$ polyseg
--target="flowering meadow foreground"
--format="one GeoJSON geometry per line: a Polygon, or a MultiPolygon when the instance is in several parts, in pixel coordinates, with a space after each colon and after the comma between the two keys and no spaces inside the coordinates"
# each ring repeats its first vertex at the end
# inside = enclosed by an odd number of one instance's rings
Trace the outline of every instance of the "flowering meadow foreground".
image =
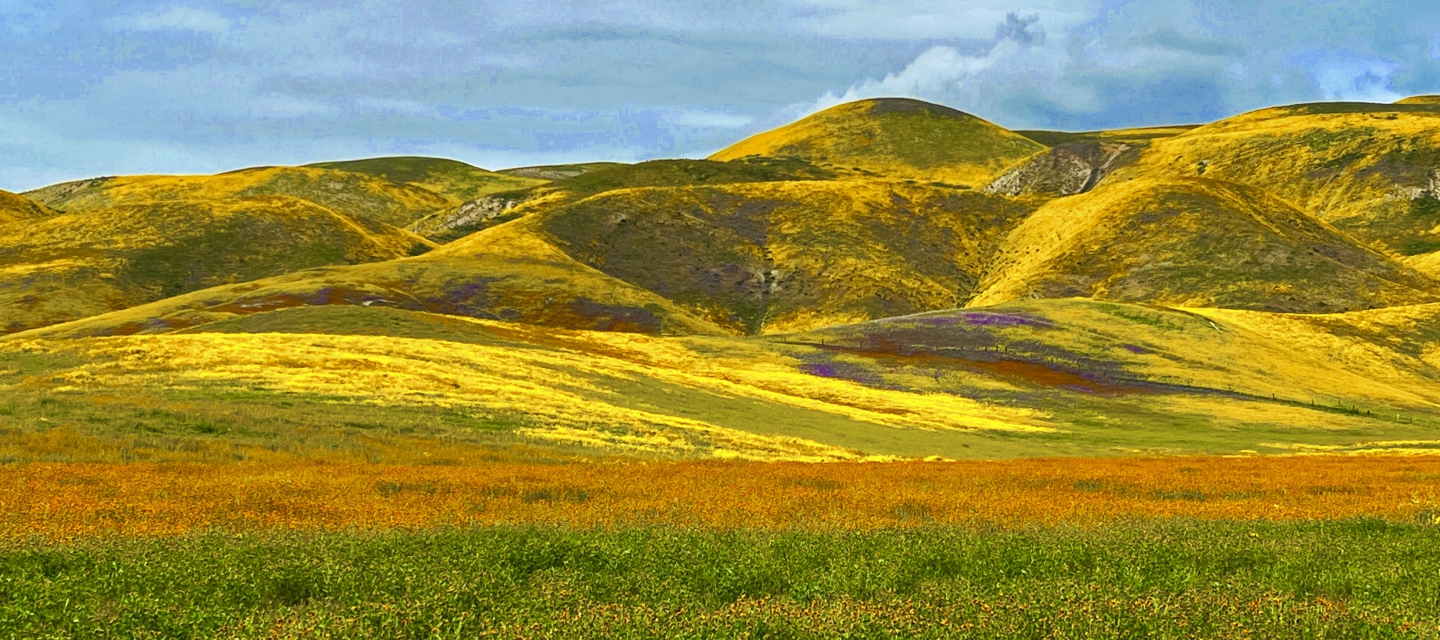
{"type": "Polygon", "coordinates": [[[459,460],[436,446],[429,464],[370,464],[344,461],[263,459],[181,463],[25,463],[0,466],[0,533],[0,638],[121,637],[892,638],[917,637],[1440,637],[1440,457],[1358,456],[1081,458],[972,462],[806,463],[459,460]]]}

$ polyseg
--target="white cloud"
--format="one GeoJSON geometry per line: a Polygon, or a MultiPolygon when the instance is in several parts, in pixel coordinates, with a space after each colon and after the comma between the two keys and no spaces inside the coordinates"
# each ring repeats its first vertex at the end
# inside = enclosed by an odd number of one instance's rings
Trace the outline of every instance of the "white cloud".
{"type": "Polygon", "coordinates": [[[233,24],[231,20],[214,12],[182,6],[178,6],[159,11],[116,18],[108,24],[113,30],[148,32],[177,30],[211,34],[217,36],[224,36],[231,31],[233,24]]]}
{"type": "Polygon", "coordinates": [[[707,110],[690,110],[666,115],[665,119],[672,125],[700,129],[734,129],[744,127],[753,122],[753,118],[743,115],[707,110]]]}
{"type": "Polygon", "coordinates": [[[1327,100],[1352,100],[1372,102],[1392,102],[1405,96],[1390,89],[1390,77],[1402,67],[1398,63],[1376,58],[1361,58],[1343,54],[1329,54],[1314,58],[1310,68],[1312,79],[1327,100]]]}
{"type": "MultiPolygon", "coordinates": [[[[949,46],[935,46],[922,53],[900,72],[889,74],[884,79],[867,79],[853,85],[842,93],[829,92],[812,104],[798,105],[788,110],[788,116],[801,116],[839,104],[861,99],[884,97],[906,97],[942,102],[987,118],[996,117],[999,101],[1018,92],[1033,93],[1055,102],[1063,102],[1070,109],[1079,111],[1099,109],[1104,102],[1089,89],[1073,85],[1065,80],[1077,63],[1062,45],[1027,46],[1011,40],[1001,40],[984,55],[967,55],[949,46]]],[[[1110,58],[1109,65],[1128,65],[1132,62],[1110,58]]]]}

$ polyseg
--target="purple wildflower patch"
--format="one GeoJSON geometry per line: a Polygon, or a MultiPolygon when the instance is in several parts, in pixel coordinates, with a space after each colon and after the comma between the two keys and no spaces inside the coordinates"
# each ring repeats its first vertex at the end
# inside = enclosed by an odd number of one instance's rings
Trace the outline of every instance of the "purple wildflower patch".
{"type": "Polygon", "coordinates": [[[810,374],[828,378],[834,378],[839,377],[835,367],[828,364],[820,364],[806,364],[801,367],[802,371],[810,374]]]}
{"type": "Polygon", "coordinates": [[[1124,345],[1123,348],[1135,354],[1146,354],[1151,352],[1147,349],[1139,346],[1133,345],[1124,345]]]}
{"type": "Polygon", "coordinates": [[[1053,326],[1047,321],[1034,319],[1018,315],[983,312],[967,312],[960,315],[968,324],[975,326],[1000,327],[1028,326],[1045,327],[1053,326]]]}

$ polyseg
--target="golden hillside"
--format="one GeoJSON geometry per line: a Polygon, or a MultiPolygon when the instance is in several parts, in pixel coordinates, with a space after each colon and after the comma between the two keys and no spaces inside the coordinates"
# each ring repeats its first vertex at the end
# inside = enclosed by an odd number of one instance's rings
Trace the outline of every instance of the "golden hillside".
{"type": "Polygon", "coordinates": [[[613,190],[538,214],[538,226],[571,257],[612,276],[658,294],[735,333],[772,333],[960,306],[973,294],[987,259],[1005,233],[1032,210],[1023,203],[962,190],[894,182],[847,180],[769,182],[705,186],[613,190]]]}
{"type": "Polygon", "coordinates": [[[409,229],[442,244],[522,216],[572,203],[589,196],[615,190],[649,187],[671,187],[802,180],[833,179],[836,173],[797,159],[748,158],[735,162],[677,159],[648,161],[635,164],[599,163],[584,166],[582,171],[571,166],[543,167],[547,175],[566,174],[563,178],[519,191],[496,193],[467,202],[457,208],[441,211],[416,221],[409,229]]]}
{"type": "Polygon", "coordinates": [[[49,216],[0,231],[0,305],[6,322],[0,329],[10,332],[78,319],[162,299],[221,284],[252,280],[319,266],[390,260],[428,246],[422,238],[379,222],[355,218],[288,196],[253,196],[226,201],[180,200],[119,204],[103,208],[49,216]]]}
{"type": "Polygon", "coordinates": [[[1157,140],[1138,162],[1113,175],[1111,181],[1135,177],[1206,177],[1257,186],[1370,245],[1409,258],[1412,265],[1437,275],[1435,260],[1422,258],[1440,247],[1440,109],[1423,102],[1392,105],[1329,103],[1267,109],[1216,122],[1175,137],[1157,140]]]}
{"type": "Polygon", "coordinates": [[[508,174],[489,171],[459,161],[426,157],[400,156],[317,163],[305,166],[314,168],[337,170],[373,176],[393,182],[416,186],[451,198],[458,202],[464,202],[495,193],[524,189],[545,183],[549,180],[512,173],[508,174]]]}
{"type": "Polygon", "coordinates": [[[1396,101],[1395,104],[1402,105],[1440,105],[1440,95],[1422,95],[1409,97],[1396,101]]]}
{"type": "Polygon", "coordinates": [[[581,329],[607,328],[648,333],[772,333],[959,306],[972,296],[989,257],[1006,232],[1026,216],[1034,205],[957,189],[881,181],[786,181],[616,189],[578,200],[559,192],[521,204],[517,220],[470,235],[418,258],[313,271],[206,291],[56,329],[84,334],[147,330],[207,321],[216,313],[250,313],[279,307],[330,304],[368,304],[581,329]]]}
{"type": "Polygon", "coordinates": [[[264,167],[236,171],[209,176],[140,176],[101,178],[59,184],[25,193],[28,197],[61,211],[75,213],[119,205],[141,205],[174,200],[230,201],[257,196],[287,196],[300,199],[352,217],[403,227],[428,214],[457,205],[458,201],[422,188],[357,173],[325,169],[297,167],[264,167]]]}
{"type": "Polygon", "coordinates": [[[128,309],[40,330],[38,334],[70,336],[145,333],[188,327],[217,320],[289,307],[336,305],[380,306],[567,328],[649,333],[724,333],[716,325],[697,319],[656,294],[635,287],[580,264],[547,242],[523,220],[484,231],[418,257],[374,263],[313,269],[245,283],[218,286],[128,309]]]}
{"type": "Polygon", "coordinates": [[[1089,194],[1051,201],[1014,230],[1004,242],[972,306],[1035,298],[1089,297],[1177,306],[1233,308],[1314,313],[1345,311],[1435,301],[1440,285],[1386,256],[1363,247],[1325,223],[1258,188],[1207,178],[1158,180],[1139,179],[1110,182],[1089,194]]]}
{"type": "MultiPolygon", "coordinates": [[[[103,398],[111,420],[154,414],[156,398],[179,398],[187,421],[168,426],[184,436],[198,424],[212,433],[246,415],[242,430],[287,428],[268,407],[283,400],[289,413],[367,417],[360,427],[370,431],[398,415],[427,415],[424,433],[464,440],[476,428],[505,428],[512,443],[584,446],[592,452],[667,456],[823,460],[894,456],[984,458],[1023,456],[1328,451],[1435,451],[1440,395],[1434,369],[1385,345],[1392,336],[1417,340],[1416,348],[1429,353],[1440,345],[1431,327],[1405,328],[1403,317],[1424,318],[1427,309],[1400,312],[1396,327],[1334,341],[1331,328],[1309,324],[1309,317],[1233,311],[1197,312],[1081,300],[1042,300],[980,310],[950,310],[757,340],[728,337],[657,337],[623,333],[561,330],[360,305],[290,308],[231,318],[171,335],[57,339],[30,334],[0,340],[0,387],[18,403],[44,396],[56,423],[103,435],[104,428],[65,418],[67,408],[103,398]],[[1257,319],[1274,318],[1281,324],[1263,327],[1257,319]]],[[[1349,326],[1393,326],[1372,315],[1326,316],[1318,322],[1349,326]]],[[[307,426],[309,437],[331,434],[307,426]]]]}
{"type": "Polygon", "coordinates": [[[854,170],[882,176],[942,182],[981,188],[1019,160],[1044,150],[1046,146],[978,118],[950,108],[914,100],[892,98],[856,101],[832,107],[792,124],[741,141],[711,156],[710,160],[729,161],[749,157],[796,157],[831,169],[854,170]]]}
{"type": "Polygon", "coordinates": [[[57,214],[53,210],[23,196],[6,191],[0,189],[0,225],[21,221],[38,219],[57,214]]]}

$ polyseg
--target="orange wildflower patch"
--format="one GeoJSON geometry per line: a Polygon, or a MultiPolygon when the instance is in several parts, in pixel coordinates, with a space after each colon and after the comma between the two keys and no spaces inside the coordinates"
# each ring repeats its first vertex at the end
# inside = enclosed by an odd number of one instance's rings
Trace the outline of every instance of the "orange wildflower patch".
{"type": "Polygon", "coordinates": [[[276,529],[331,530],[415,529],[442,526],[540,524],[594,529],[652,525],[708,528],[865,529],[942,525],[961,526],[1099,525],[1128,518],[1167,518],[1299,520],[1371,517],[1410,522],[1440,522],[1440,457],[1305,456],[1299,457],[1046,459],[995,462],[793,463],[714,462],[543,464],[498,463],[470,466],[397,466],[328,462],[74,464],[40,463],[0,467],[0,540],[69,539],[108,535],[173,535],[196,531],[276,529]]]}

